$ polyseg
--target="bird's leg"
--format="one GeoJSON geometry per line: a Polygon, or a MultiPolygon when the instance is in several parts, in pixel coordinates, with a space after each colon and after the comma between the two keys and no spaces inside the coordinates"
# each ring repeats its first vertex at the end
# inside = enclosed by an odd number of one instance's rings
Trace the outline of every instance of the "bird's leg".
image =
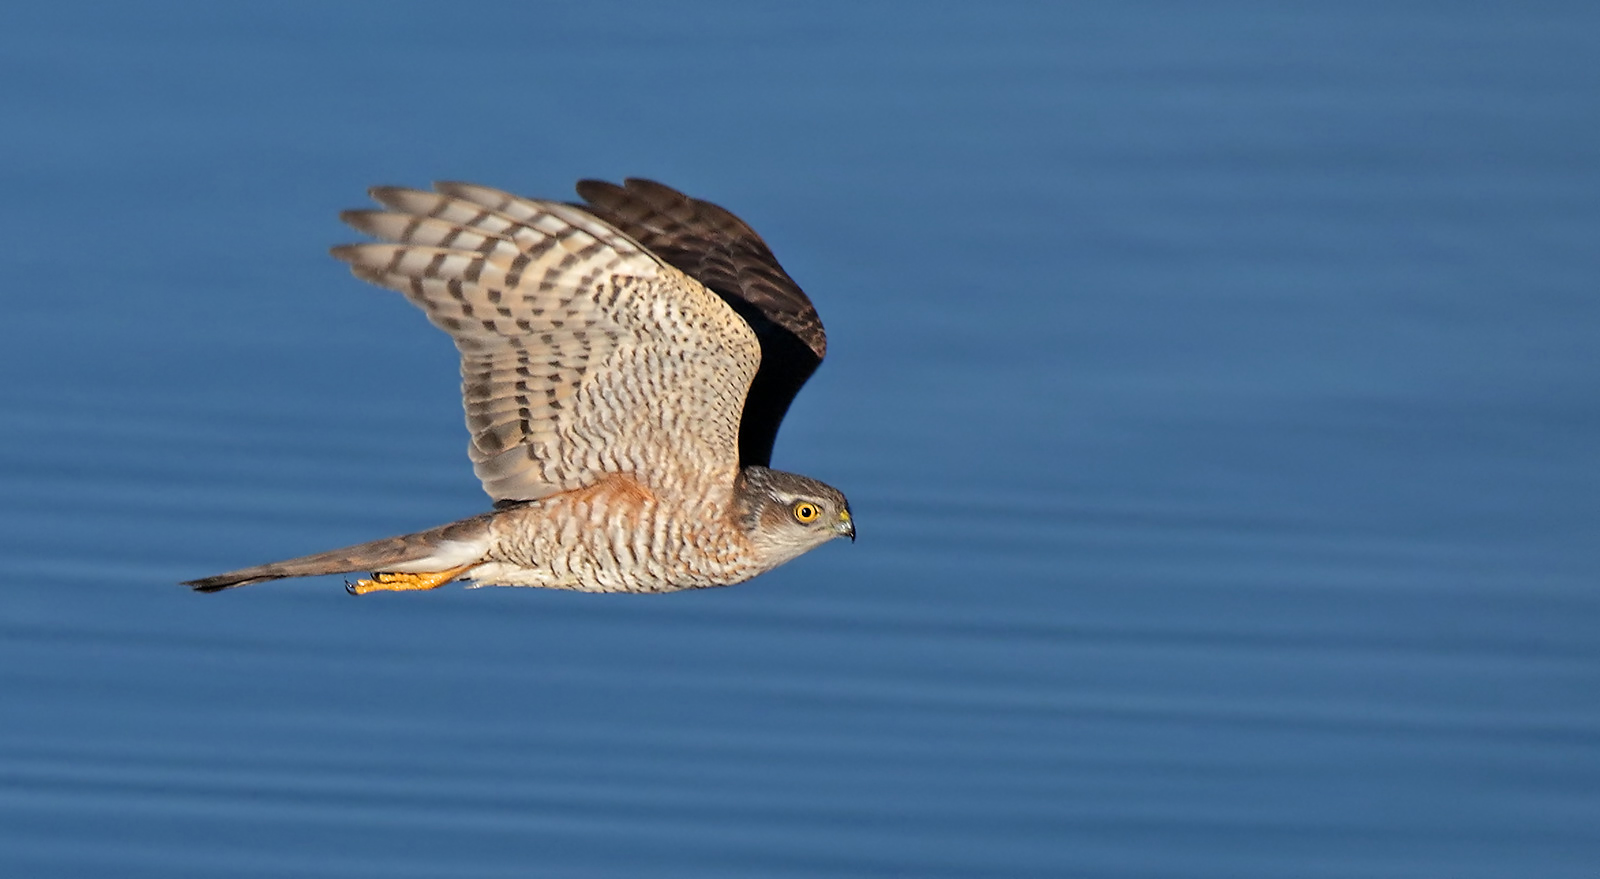
{"type": "Polygon", "coordinates": [[[455,579],[473,566],[467,565],[461,567],[439,572],[408,573],[400,572],[374,572],[371,579],[361,579],[352,584],[347,582],[347,591],[355,596],[377,591],[402,591],[425,590],[437,588],[455,579]]]}

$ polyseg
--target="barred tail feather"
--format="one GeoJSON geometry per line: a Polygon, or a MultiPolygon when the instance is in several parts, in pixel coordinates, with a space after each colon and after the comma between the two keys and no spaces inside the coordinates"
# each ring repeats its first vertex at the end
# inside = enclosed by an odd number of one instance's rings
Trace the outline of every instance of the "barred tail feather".
{"type": "Polygon", "coordinates": [[[199,592],[217,592],[235,587],[284,578],[359,572],[395,572],[418,573],[446,571],[483,560],[489,541],[489,523],[496,513],[487,513],[417,533],[387,538],[301,557],[241,569],[182,583],[199,592]]]}

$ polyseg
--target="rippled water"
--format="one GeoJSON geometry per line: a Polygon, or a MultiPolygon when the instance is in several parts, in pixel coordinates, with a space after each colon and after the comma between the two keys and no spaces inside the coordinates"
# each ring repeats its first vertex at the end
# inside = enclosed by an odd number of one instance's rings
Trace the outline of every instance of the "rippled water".
{"type": "Polygon", "coordinates": [[[1063,7],[643,5],[443,11],[419,6],[49,6],[21,11],[0,35],[7,321],[0,328],[0,873],[9,876],[619,876],[1592,877],[1600,865],[1600,320],[1600,16],[1578,5],[1217,4],[1063,7]],[[453,349],[398,297],[360,285],[323,253],[366,185],[460,178],[557,197],[579,176],[650,175],[734,208],[765,234],[829,322],[831,357],[790,413],[776,461],[849,492],[862,532],[739,588],[654,597],[463,589],[351,599],[334,577],[192,596],[176,580],[457,519],[485,506],[463,455],[453,349]]]}

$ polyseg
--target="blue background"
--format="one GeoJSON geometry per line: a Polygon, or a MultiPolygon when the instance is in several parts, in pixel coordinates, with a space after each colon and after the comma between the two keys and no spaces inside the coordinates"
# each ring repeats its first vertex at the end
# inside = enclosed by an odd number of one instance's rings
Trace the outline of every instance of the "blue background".
{"type": "Polygon", "coordinates": [[[0,33],[0,298],[0,874],[53,877],[790,877],[1594,877],[1600,861],[1600,12],[1563,3],[408,4],[33,4],[9,10],[0,33]],[[463,178],[542,197],[567,197],[577,177],[650,176],[732,208],[762,232],[828,322],[831,357],[791,410],[775,463],[837,484],[852,497],[862,540],[832,545],[741,587],[656,597],[462,589],[350,599],[331,577],[198,597],[176,580],[437,524],[486,507],[465,458],[453,347],[397,296],[356,283],[326,253],[368,185],[463,178]]]}

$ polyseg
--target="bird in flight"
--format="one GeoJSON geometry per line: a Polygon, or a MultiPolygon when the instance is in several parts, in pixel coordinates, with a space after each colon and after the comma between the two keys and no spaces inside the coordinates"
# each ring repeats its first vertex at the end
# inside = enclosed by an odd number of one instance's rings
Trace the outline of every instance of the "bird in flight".
{"type": "Polygon", "coordinates": [[[343,221],[380,242],[342,245],[332,250],[359,278],[402,293],[453,339],[460,353],[470,461],[495,507],[489,512],[427,530],[189,581],[185,584],[206,593],[287,577],[371,571],[348,587],[352,593],[432,589],[461,578],[483,585],[534,586],[608,592],[655,592],[740,583],[838,537],[856,537],[845,495],[820,481],[768,467],[778,427],[795,395],[825,357],[826,336],[812,304],[752,229],[728,210],[651,181],[631,178],[620,185],[586,179],[576,186],[582,202],[535,201],[471,183],[437,183],[432,192],[383,186],[369,192],[382,209],[345,211],[343,221]]]}

